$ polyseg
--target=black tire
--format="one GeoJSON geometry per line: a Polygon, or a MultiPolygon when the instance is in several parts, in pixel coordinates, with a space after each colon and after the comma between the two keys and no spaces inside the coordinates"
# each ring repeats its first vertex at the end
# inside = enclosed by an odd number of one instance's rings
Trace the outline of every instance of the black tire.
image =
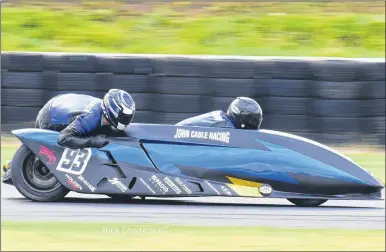
{"type": "Polygon", "coordinates": [[[175,77],[161,76],[153,77],[152,92],[158,94],[167,94],[190,95],[212,95],[211,83],[211,78],[187,77],[175,77]]]}
{"type": "Polygon", "coordinates": [[[369,82],[364,82],[364,84],[362,88],[361,93],[359,96],[359,98],[368,99],[385,99],[386,97],[386,92],[385,81],[367,81],[369,82]]]}
{"type": "Polygon", "coordinates": [[[135,197],[133,196],[124,195],[118,194],[108,194],[107,196],[114,200],[115,201],[123,202],[125,201],[129,201],[135,197]]]}
{"type": "Polygon", "coordinates": [[[98,75],[94,73],[72,73],[50,72],[45,72],[44,77],[46,82],[44,88],[57,91],[69,91],[67,92],[76,91],[85,91],[83,92],[92,91],[102,91],[100,87],[99,79],[98,78],[102,75],[98,75]]]}
{"type": "Polygon", "coordinates": [[[319,117],[326,117],[349,118],[355,118],[361,116],[363,105],[363,101],[359,100],[341,100],[319,99],[315,99],[311,102],[312,104],[312,114],[319,117]]]}
{"type": "MultiPolygon", "coordinates": [[[[355,82],[357,81],[349,82],[343,82],[321,81],[310,81],[311,87],[310,92],[313,97],[324,99],[348,100],[359,99],[363,92],[366,82],[355,82]]],[[[372,85],[366,85],[368,86],[372,87],[372,85]]],[[[368,87],[365,89],[367,90],[370,88],[368,87]]]]}
{"type": "MultiPolygon", "coordinates": [[[[258,81],[257,84],[261,83],[263,87],[261,91],[256,93],[257,94],[253,93],[254,97],[260,97],[264,96],[273,97],[298,97],[300,98],[309,97],[311,81],[307,80],[302,80],[280,79],[268,79],[264,81],[258,81]]],[[[256,85],[252,88],[256,90],[256,85]]],[[[243,90],[249,92],[249,90],[243,90]]],[[[249,94],[245,96],[250,96],[249,94]]],[[[245,87],[240,87],[243,88],[245,87]]]]}
{"type": "Polygon", "coordinates": [[[218,78],[247,79],[253,79],[257,74],[258,62],[254,60],[222,59],[215,59],[208,61],[202,59],[203,64],[211,64],[208,68],[210,71],[209,76],[203,76],[206,77],[218,78]]]}
{"type": "MultiPolygon", "coordinates": [[[[152,97],[150,102],[151,110],[156,112],[171,113],[204,113],[209,112],[212,104],[212,100],[210,96],[192,95],[179,95],[161,94],[157,94],[152,97]]],[[[134,97],[133,95],[133,99],[137,99],[134,97]]]]}
{"type": "MultiPolygon", "coordinates": [[[[128,74],[133,75],[131,74],[145,75],[153,73],[153,64],[152,60],[148,57],[144,56],[130,56],[127,55],[123,56],[96,56],[96,64],[98,72],[104,72],[118,74],[128,74]]],[[[130,82],[127,83],[131,84],[130,82]]]]}
{"type": "Polygon", "coordinates": [[[385,133],[386,127],[385,118],[386,120],[385,116],[380,116],[382,117],[366,117],[358,118],[360,125],[361,129],[361,133],[370,134],[380,134],[385,133]]]}
{"type": "Polygon", "coordinates": [[[255,100],[262,105],[265,114],[288,115],[309,115],[311,111],[310,110],[312,103],[312,99],[308,98],[290,97],[267,97],[255,100]]]}
{"type": "Polygon", "coordinates": [[[274,60],[272,61],[274,66],[273,71],[273,76],[275,79],[296,80],[308,80],[312,79],[312,76],[311,65],[308,61],[298,60],[294,60],[280,59],[278,60],[274,60]]]}
{"type": "Polygon", "coordinates": [[[43,71],[44,67],[43,58],[43,54],[35,53],[31,53],[9,52],[5,52],[7,53],[2,53],[1,58],[1,69],[5,69],[10,71],[25,72],[39,72],[43,71]]]}
{"type": "Polygon", "coordinates": [[[344,134],[341,132],[339,133],[334,133],[336,134],[328,133],[309,133],[308,136],[309,139],[313,140],[322,144],[329,145],[339,145],[343,143],[348,145],[353,144],[357,144],[358,142],[362,142],[363,140],[360,135],[356,134],[344,134]]]}
{"type": "Polygon", "coordinates": [[[175,124],[187,118],[193,117],[198,115],[200,113],[156,113],[158,114],[154,115],[153,120],[155,123],[166,124],[175,124]]]}
{"type": "Polygon", "coordinates": [[[23,107],[5,106],[1,105],[1,116],[2,124],[6,124],[21,123],[33,122],[34,123],[39,111],[42,107],[23,107]]]}
{"type": "Polygon", "coordinates": [[[266,94],[265,90],[265,86],[269,86],[269,81],[260,80],[258,81],[254,79],[247,79],[213,78],[206,78],[207,80],[210,79],[212,83],[206,87],[208,94],[217,97],[229,97],[233,99],[238,96],[256,97],[260,97],[266,94]]]}
{"type": "Polygon", "coordinates": [[[202,59],[197,59],[186,57],[164,57],[160,58],[153,59],[154,65],[154,73],[159,76],[180,77],[210,77],[210,65],[209,61],[206,61],[202,59]]]}
{"type": "Polygon", "coordinates": [[[13,183],[17,190],[26,198],[34,201],[45,202],[57,201],[62,199],[69,193],[68,189],[60,184],[50,171],[46,171],[48,170],[30,150],[23,144],[19,148],[14,155],[12,162],[12,166],[11,170],[13,183]],[[48,182],[45,186],[40,182],[48,182]]]}
{"type": "Polygon", "coordinates": [[[44,77],[42,73],[40,72],[22,72],[16,71],[14,72],[2,69],[1,73],[2,89],[36,89],[44,89],[44,77]]]}
{"type": "Polygon", "coordinates": [[[328,200],[326,199],[297,199],[289,198],[290,199],[286,199],[297,206],[306,207],[315,207],[320,205],[326,202],[328,200]]]}
{"type": "Polygon", "coordinates": [[[7,106],[28,107],[41,107],[50,99],[49,94],[47,91],[39,89],[2,89],[1,98],[1,105],[7,106]]]}
{"type": "Polygon", "coordinates": [[[268,115],[264,115],[264,119],[261,127],[267,129],[275,130],[279,131],[283,131],[291,133],[300,132],[307,132],[310,128],[309,121],[309,117],[306,115],[278,115],[266,114],[268,115]]]}
{"type": "Polygon", "coordinates": [[[97,73],[97,56],[93,55],[86,55],[68,54],[64,55],[59,53],[54,53],[50,54],[44,54],[44,65],[43,69],[50,71],[55,71],[71,73],[97,73]]]}
{"type": "Polygon", "coordinates": [[[317,81],[345,82],[350,82],[355,81],[359,78],[360,63],[355,61],[349,60],[323,60],[319,61],[315,61],[311,62],[311,70],[313,74],[313,79],[317,81]]]}
{"type": "Polygon", "coordinates": [[[363,62],[359,63],[361,64],[359,71],[359,76],[360,80],[369,81],[383,81],[383,86],[384,84],[384,80],[386,79],[385,68],[385,63],[384,61],[382,62],[363,62]]]}
{"type": "Polygon", "coordinates": [[[345,135],[352,134],[359,134],[360,132],[360,123],[357,117],[350,118],[328,117],[310,117],[310,124],[311,128],[315,133],[332,134],[341,135],[343,131],[345,135]]]}

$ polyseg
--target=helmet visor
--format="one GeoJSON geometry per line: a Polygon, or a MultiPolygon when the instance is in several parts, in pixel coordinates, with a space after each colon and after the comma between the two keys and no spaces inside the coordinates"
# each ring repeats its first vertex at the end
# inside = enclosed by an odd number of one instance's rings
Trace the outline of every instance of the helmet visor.
{"type": "Polygon", "coordinates": [[[117,128],[118,130],[122,130],[128,126],[131,122],[134,116],[134,112],[131,114],[125,114],[121,111],[120,111],[117,118],[117,128]]]}
{"type": "Polygon", "coordinates": [[[258,118],[254,116],[250,117],[248,121],[243,124],[245,124],[245,128],[250,129],[259,129],[263,120],[263,118],[258,118]]]}

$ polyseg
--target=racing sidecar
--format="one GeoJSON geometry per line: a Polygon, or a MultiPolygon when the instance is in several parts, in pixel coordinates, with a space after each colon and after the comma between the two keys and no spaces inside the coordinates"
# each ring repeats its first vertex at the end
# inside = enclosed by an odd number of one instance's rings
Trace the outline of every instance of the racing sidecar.
{"type": "Polygon", "coordinates": [[[210,196],[272,198],[285,198],[298,206],[317,206],[329,200],[340,199],[365,200],[379,200],[384,185],[365,169],[341,154],[319,143],[291,134],[269,130],[246,130],[133,123],[125,131],[125,137],[110,138],[110,143],[102,148],[72,149],[60,147],[57,143],[58,132],[39,129],[18,129],[12,133],[21,140],[22,144],[13,157],[12,163],[3,178],[4,183],[13,184],[22,195],[31,200],[38,201],[49,201],[60,200],[70,191],[91,194],[104,194],[113,197],[187,197],[210,196]]]}

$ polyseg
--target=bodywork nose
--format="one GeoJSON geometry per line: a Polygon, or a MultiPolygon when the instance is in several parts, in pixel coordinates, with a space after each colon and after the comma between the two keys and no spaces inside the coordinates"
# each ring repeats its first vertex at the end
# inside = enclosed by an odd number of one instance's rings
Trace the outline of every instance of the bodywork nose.
{"type": "Polygon", "coordinates": [[[310,190],[320,190],[320,192],[331,194],[368,194],[380,192],[384,187],[379,179],[351,159],[340,153],[320,143],[301,137],[290,134],[267,130],[263,130],[262,133],[257,140],[263,143],[269,148],[278,153],[283,153],[287,155],[287,159],[292,160],[296,165],[293,172],[291,172],[291,176],[295,179],[302,185],[306,186],[310,190]]]}

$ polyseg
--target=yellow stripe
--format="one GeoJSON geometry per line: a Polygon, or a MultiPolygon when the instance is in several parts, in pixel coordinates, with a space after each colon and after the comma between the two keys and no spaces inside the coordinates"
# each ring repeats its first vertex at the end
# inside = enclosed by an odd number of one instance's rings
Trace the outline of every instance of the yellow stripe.
{"type": "Polygon", "coordinates": [[[253,187],[259,187],[263,184],[261,183],[255,182],[241,179],[230,177],[227,176],[227,177],[233,184],[242,186],[253,187]]]}
{"type": "Polygon", "coordinates": [[[227,184],[231,189],[241,196],[262,197],[262,196],[259,192],[258,188],[254,187],[250,187],[237,185],[231,184],[227,184]]]}
{"type": "Polygon", "coordinates": [[[227,184],[230,188],[236,192],[241,196],[247,196],[262,197],[262,196],[259,192],[258,188],[263,184],[261,183],[255,182],[241,179],[230,177],[227,176],[227,178],[234,184],[227,184]]]}
{"type": "Polygon", "coordinates": [[[5,169],[7,170],[9,168],[8,165],[9,164],[4,164],[5,169]]]}

